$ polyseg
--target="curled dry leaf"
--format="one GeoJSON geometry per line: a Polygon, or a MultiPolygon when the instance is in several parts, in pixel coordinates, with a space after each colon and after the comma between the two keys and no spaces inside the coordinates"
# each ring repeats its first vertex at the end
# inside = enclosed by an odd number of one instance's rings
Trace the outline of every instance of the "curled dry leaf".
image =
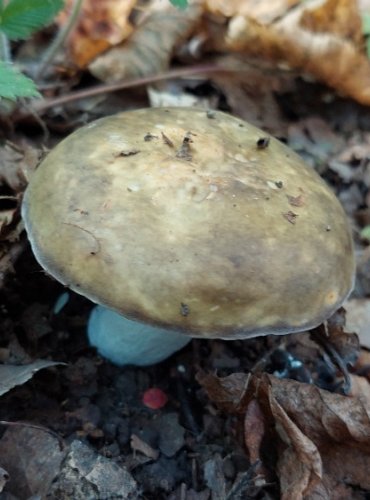
{"type": "MultiPolygon", "coordinates": [[[[322,390],[315,386],[286,379],[281,379],[265,374],[260,377],[239,373],[223,378],[199,373],[198,380],[206,390],[211,400],[225,411],[241,414],[246,411],[248,403],[253,399],[257,399],[267,423],[275,427],[275,446],[278,457],[277,464],[282,491],[286,491],[284,498],[312,498],[319,493],[322,498],[331,498],[329,491],[346,491],[347,498],[351,496],[347,489],[349,484],[366,490],[370,489],[370,478],[368,472],[370,465],[370,406],[367,396],[347,397],[322,390]]],[[[269,443],[270,450],[273,445],[270,438],[269,443]]]]}
{"type": "Polygon", "coordinates": [[[215,49],[241,52],[246,55],[272,61],[277,65],[286,67],[314,76],[339,92],[351,97],[366,105],[370,105],[370,64],[364,46],[361,12],[358,3],[351,0],[308,0],[304,2],[274,1],[272,14],[267,13],[271,3],[267,0],[259,0],[257,8],[254,1],[240,2],[233,2],[233,8],[222,9],[221,3],[208,0],[206,8],[212,12],[230,18],[225,33],[213,38],[210,42],[215,49]]]}
{"type": "Polygon", "coordinates": [[[63,363],[40,359],[32,363],[24,365],[0,365],[0,396],[1,396],[16,386],[21,385],[25,383],[33,377],[35,373],[42,369],[63,364],[63,363]]]}
{"type": "Polygon", "coordinates": [[[257,399],[252,399],[247,406],[244,419],[244,439],[248,452],[250,461],[252,464],[256,464],[256,472],[260,475],[265,476],[266,474],[261,462],[260,451],[261,446],[265,433],[265,429],[264,416],[257,399]]]}
{"type": "Polygon", "coordinates": [[[191,5],[185,10],[180,10],[168,4],[163,3],[163,8],[147,12],[146,17],[126,43],[113,48],[98,58],[89,65],[89,69],[94,76],[105,82],[115,82],[127,78],[131,78],[154,74],[166,69],[176,46],[183,41],[194,28],[201,15],[202,10],[199,4],[191,5]]]}
{"type": "Polygon", "coordinates": [[[269,23],[283,15],[290,9],[300,3],[300,0],[230,0],[226,2],[223,0],[206,0],[206,7],[212,14],[221,15],[228,17],[233,17],[237,15],[251,15],[253,18],[262,23],[269,23]]]}
{"type": "Polygon", "coordinates": [[[9,479],[9,475],[7,471],[1,467],[0,468],[0,493],[3,491],[4,487],[8,481],[9,479]]]}
{"type": "MultiPolygon", "coordinates": [[[[342,306],[334,315],[327,320],[327,325],[328,339],[347,365],[354,365],[357,360],[360,353],[360,342],[357,333],[349,333],[345,330],[346,320],[346,311],[342,306]]],[[[346,330],[349,330],[347,325],[346,330]]]]}
{"type": "Polygon", "coordinates": [[[357,335],[358,334],[361,345],[369,349],[370,349],[370,300],[367,298],[352,298],[345,303],[347,328],[351,331],[356,331],[357,335]]]}
{"type": "MultiPolygon", "coordinates": [[[[81,68],[85,67],[89,62],[108,48],[121,42],[127,38],[131,33],[133,28],[129,20],[129,16],[137,0],[85,0],[82,4],[81,13],[76,26],[69,37],[67,43],[67,49],[74,64],[81,68]]],[[[71,8],[74,0],[67,0],[64,8],[57,18],[58,25],[62,26],[67,22],[70,16],[71,8]]]]}
{"type": "Polygon", "coordinates": [[[132,434],[131,437],[130,443],[131,447],[131,449],[135,452],[139,451],[140,452],[147,457],[153,460],[157,460],[159,456],[159,451],[152,448],[149,444],[144,441],[138,436],[136,434],[132,434]]]}

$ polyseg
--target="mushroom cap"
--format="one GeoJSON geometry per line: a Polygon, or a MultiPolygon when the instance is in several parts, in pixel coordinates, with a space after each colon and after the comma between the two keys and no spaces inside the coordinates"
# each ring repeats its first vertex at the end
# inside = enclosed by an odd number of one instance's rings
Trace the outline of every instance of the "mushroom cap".
{"type": "Polygon", "coordinates": [[[346,216],[338,200],[323,180],[292,151],[279,141],[257,128],[225,113],[186,108],[153,108],[125,112],[97,120],[79,129],[58,144],[41,163],[26,190],[22,211],[29,238],[36,258],[48,273],[73,290],[130,318],[194,336],[213,338],[246,338],[271,333],[282,334],[300,331],[317,326],[339,307],[353,287],[354,260],[351,236],[346,216]]]}

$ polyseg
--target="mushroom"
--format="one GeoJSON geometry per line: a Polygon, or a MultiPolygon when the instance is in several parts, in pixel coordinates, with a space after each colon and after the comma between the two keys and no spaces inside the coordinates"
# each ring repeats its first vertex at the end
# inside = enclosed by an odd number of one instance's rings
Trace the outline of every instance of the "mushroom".
{"type": "Polygon", "coordinates": [[[279,141],[254,126],[222,112],[188,108],[153,108],[125,112],[97,120],[79,129],[57,145],[42,162],[32,177],[24,198],[22,213],[34,254],[43,268],[60,282],[100,305],[92,313],[88,329],[90,340],[102,354],[117,364],[150,364],[162,359],[185,344],[190,337],[233,339],[244,339],[269,334],[286,334],[311,329],[327,319],[346,299],[353,287],[354,259],[351,235],[346,216],[338,200],[325,182],[292,151],[279,141]]]}

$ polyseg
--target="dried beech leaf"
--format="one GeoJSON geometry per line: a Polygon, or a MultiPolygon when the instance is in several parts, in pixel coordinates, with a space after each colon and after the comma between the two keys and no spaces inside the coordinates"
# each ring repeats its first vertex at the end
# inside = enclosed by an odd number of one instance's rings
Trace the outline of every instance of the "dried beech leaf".
{"type": "Polygon", "coordinates": [[[168,4],[164,9],[151,11],[126,43],[113,48],[98,58],[89,65],[89,69],[95,77],[105,82],[114,82],[127,78],[131,78],[154,74],[167,68],[170,58],[178,44],[185,39],[194,28],[201,15],[201,8],[198,4],[190,6],[185,10],[180,10],[168,4]]]}
{"type": "Polygon", "coordinates": [[[328,32],[350,40],[360,47],[363,41],[362,30],[362,23],[357,3],[350,0],[326,0],[315,7],[315,3],[312,2],[312,8],[307,4],[308,8],[304,10],[301,19],[301,27],[306,29],[314,33],[323,33],[328,32]]]}
{"type": "MultiPolygon", "coordinates": [[[[248,1],[242,11],[227,12],[226,16],[230,18],[226,33],[222,37],[218,29],[218,36],[211,38],[215,49],[241,52],[246,55],[268,60],[314,76],[339,92],[349,96],[366,105],[370,105],[370,63],[366,54],[362,28],[361,12],[358,3],[351,0],[308,0],[298,4],[292,8],[286,1],[286,11],[282,12],[284,2],[279,3],[280,15],[272,20],[264,15],[256,15],[253,7],[248,1]]],[[[258,8],[267,7],[271,3],[267,0],[261,0],[258,8]]],[[[212,11],[213,2],[209,0],[207,7],[212,11]]]]}
{"type": "Polygon", "coordinates": [[[323,473],[321,457],[319,451],[316,446],[299,428],[289,417],[284,409],[269,391],[266,386],[270,406],[278,434],[286,446],[279,456],[278,467],[283,500],[288,500],[292,498],[300,498],[310,492],[322,478],[323,473]]]}
{"type": "Polygon", "coordinates": [[[261,408],[266,422],[276,427],[275,443],[270,437],[269,446],[277,449],[279,474],[282,490],[287,492],[283,498],[333,498],[330,492],[334,491],[350,499],[349,485],[370,490],[370,480],[368,472],[370,466],[370,407],[368,391],[363,390],[357,397],[347,397],[322,390],[315,386],[301,383],[264,374],[260,377],[239,373],[223,378],[201,373],[197,379],[206,390],[211,400],[224,410],[240,414],[246,411],[249,402],[256,397],[261,408]]]}
{"type": "Polygon", "coordinates": [[[351,391],[349,395],[358,398],[362,401],[366,403],[365,404],[370,406],[370,384],[368,379],[364,377],[356,375],[350,374],[351,384],[351,391]]]}
{"type": "Polygon", "coordinates": [[[347,365],[354,365],[358,358],[360,353],[360,342],[357,333],[347,333],[348,328],[346,325],[346,311],[342,306],[334,315],[327,320],[328,339],[330,343],[335,349],[340,356],[347,365]]]}
{"type": "MultiPolygon", "coordinates": [[[[26,184],[24,173],[27,168],[27,160],[25,160],[26,152],[25,148],[21,149],[9,142],[0,146],[0,183],[5,184],[9,187],[16,193],[22,192],[26,184]]],[[[37,151],[29,146],[30,151],[34,152],[37,151]]],[[[37,162],[35,154],[35,163],[37,162]]]]}
{"type": "Polygon", "coordinates": [[[42,369],[63,364],[63,363],[40,359],[32,363],[24,365],[0,365],[0,396],[1,396],[16,386],[21,385],[25,383],[33,377],[35,373],[42,369]]]}
{"type": "Polygon", "coordinates": [[[346,327],[349,331],[353,331],[358,334],[361,345],[369,349],[370,347],[370,300],[367,298],[352,298],[346,302],[344,306],[346,310],[346,327]]]}
{"type": "MultiPolygon", "coordinates": [[[[370,465],[370,406],[366,399],[347,397],[321,390],[316,387],[287,380],[280,380],[270,376],[265,376],[259,387],[262,397],[268,396],[273,414],[277,402],[304,436],[310,439],[319,452],[321,457],[323,470],[321,488],[325,491],[344,483],[358,486],[365,489],[370,489],[370,479],[368,473],[370,465]]],[[[281,468],[281,481],[289,475],[290,471],[281,468]]],[[[296,448],[302,446],[296,441],[294,449],[296,455],[296,448]]],[[[311,487],[318,486],[313,483],[311,487]]]]}
{"type": "Polygon", "coordinates": [[[200,385],[202,385],[207,392],[210,399],[221,409],[229,413],[245,413],[250,396],[249,383],[249,375],[242,373],[235,373],[222,378],[201,371],[197,373],[196,378],[200,385]]]}
{"type": "MultiPolygon", "coordinates": [[[[81,68],[84,67],[98,55],[110,47],[119,43],[126,39],[132,33],[132,27],[128,19],[131,12],[137,0],[86,0],[82,3],[81,12],[77,24],[68,38],[67,45],[67,49],[74,64],[81,68]]],[[[72,5],[75,0],[67,0],[64,9],[59,15],[57,20],[59,25],[62,26],[68,21],[72,5]]]]}
{"type": "Polygon", "coordinates": [[[220,15],[227,17],[233,17],[237,15],[247,15],[262,23],[268,23],[281,16],[290,9],[298,4],[302,0],[230,0],[226,2],[223,0],[207,0],[206,5],[206,9],[213,14],[220,15]]]}
{"type": "Polygon", "coordinates": [[[249,453],[249,457],[251,464],[260,461],[260,447],[265,433],[264,416],[257,399],[252,399],[249,403],[247,407],[244,419],[244,441],[249,453]]]}

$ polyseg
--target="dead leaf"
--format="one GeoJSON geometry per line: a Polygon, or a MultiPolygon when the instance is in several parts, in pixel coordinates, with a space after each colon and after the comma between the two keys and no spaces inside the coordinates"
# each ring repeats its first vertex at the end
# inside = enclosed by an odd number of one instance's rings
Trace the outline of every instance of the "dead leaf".
{"type": "Polygon", "coordinates": [[[362,29],[362,24],[357,4],[351,0],[327,0],[324,2],[312,2],[312,5],[307,5],[302,14],[301,21],[301,26],[306,29],[314,33],[324,33],[328,32],[352,41],[360,48],[363,40],[362,29]]]}
{"type": "Polygon", "coordinates": [[[201,15],[201,7],[197,5],[191,5],[185,10],[180,10],[166,3],[162,3],[162,8],[147,12],[147,16],[135,31],[126,43],[115,47],[93,61],[89,66],[90,72],[97,78],[105,82],[116,82],[120,80],[159,73],[168,67],[170,59],[177,45],[181,43],[194,29],[201,15]]]}
{"type": "Polygon", "coordinates": [[[244,414],[250,399],[250,394],[249,381],[251,376],[244,373],[234,373],[226,377],[220,378],[201,371],[197,373],[196,379],[204,388],[207,392],[209,397],[219,408],[228,413],[235,413],[244,414]]]}
{"type": "MultiPolygon", "coordinates": [[[[352,0],[307,0],[303,2],[277,2],[279,15],[270,17],[265,14],[270,4],[269,0],[262,0],[258,3],[263,15],[255,14],[254,2],[245,2],[246,6],[241,10],[230,9],[223,14],[228,20],[225,33],[212,38],[209,42],[215,50],[229,50],[271,61],[278,67],[284,66],[313,76],[336,90],[366,105],[370,104],[370,63],[366,53],[363,35],[361,14],[358,4],[352,0]]],[[[214,12],[213,3],[209,0],[206,7],[214,12]]],[[[209,27],[209,34],[213,29],[209,27]]]]}
{"type": "Polygon", "coordinates": [[[346,310],[341,306],[327,321],[327,326],[328,340],[347,365],[354,365],[359,355],[360,349],[360,345],[359,338],[356,331],[353,331],[348,328],[346,310]]]}
{"type": "Polygon", "coordinates": [[[270,409],[274,418],[276,429],[282,441],[285,445],[281,451],[278,461],[279,476],[282,493],[282,500],[288,500],[294,498],[302,498],[308,494],[321,481],[323,474],[322,461],[319,451],[314,443],[305,435],[288,415],[284,409],[273,395],[268,393],[265,395],[269,398],[270,409]]]}
{"type": "Polygon", "coordinates": [[[248,405],[246,411],[244,421],[244,439],[248,450],[251,463],[254,463],[260,460],[260,447],[265,431],[263,414],[257,400],[253,398],[248,405]]]}
{"type": "MultiPolygon", "coordinates": [[[[110,47],[115,45],[126,39],[131,33],[133,29],[129,20],[129,16],[136,3],[136,0],[85,0],[82,4],[81,12],[77,24],[68,39],[67,44],[67,49],[74,64],[81,68],[85,67],[96,57],[110,47]]],[[[71,8],[74,0],[67,0],[64,8],[57,18],[57,22],[61,27],[67,22],[70,16],[71,8]]]]}
{"type": "Polygon", "coordinates": [[[132,449],[134,452],[138,451],[147,457],[153,460],[157,460],[159,456],[159,451],[152,448],[149,444],[144,441],[138,436],[136,434],[132,434],[131,436],[130,445],[132,449]]]}
{"type": "Polygon", "coordinates": [[[346,312],[346,327],[349,331],[353,331],[357,333],[359,337],[360,344],[365,347],[370,348],[370,300],[365,298],[354,298],[347,301],[344,305],[346,312]]]}
{"type": "Polygon", "coordinates": [[[0,493],[3,491],[4,487],[8,481],[9,479],[9,475],[7,471],[1,467],[0,468],[0,493]]]}
{"type": "Polygon", "coordinates": [[[64,363],[45,360],[40,359],[32,363],[24,365],[0,365],[0,396],[1,396],[16,386],[21,385],[25,383],[33,377],[35,373],[42,369],[64,364],[64,363]]]}
{"type": "Polygon", "coordinates": [[[38,160],[38,151],[30,146],[19,147],[9,141],[5,144],[0,146],[0,182],[8,186],[16,194],[23,191],[27,183],[25,177],[26,171],[34,165],[27,164],[29,163],[36,164],[38,160]]]}
{"type": "Polygon", "coordinates": [[[369,380],[365,377],[352,374],[350,375],[351,381],[351,391],[349,395],[353,397],[356,397],[366,402],[366,404],[370,406],[370,385],[369,380]]]}
{"type": "Polygon", "coordinates": [[[368,472],[370,465],[370,406],[367,397],[348,397],[322,390],[315,386],[285,379],[281,379],[265,374],[260,377],[241,373],[222,378],[201,373],[197,377],[199,382],[206,390],[211,400],[225,411],[241,414],[246,411],[248,403],[255,397],[258,401],[267,424],[275,427],[276,431],[274,440],[270,437],[267,445],[277,450],[280,485],[285,498],[313,498],[320,493],[321,498],[333,498],[329,492],[334,491],[346,491],[346,498],[350,498],[349,486],[370,489],[370,478],[368,472]]]}
{"type": "Polygon", "coordinates": [[[226,2],[223,0],[207,0],[206,7],[208,11],[215,15],[222,15],[226,17],[233,17],[237,15],[249,15],[261,23],[269,23],[281,16],[293,7],[299,4],[300,0],[230,0],[226,2]]]}

